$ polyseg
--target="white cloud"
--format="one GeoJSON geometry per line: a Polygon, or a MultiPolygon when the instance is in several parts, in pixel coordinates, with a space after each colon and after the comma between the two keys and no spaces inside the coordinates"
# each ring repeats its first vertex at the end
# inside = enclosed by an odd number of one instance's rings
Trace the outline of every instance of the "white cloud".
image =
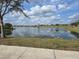
{"type": "Polygon", "coordinates": [[[79,13],[76,13],[72,15],[67,18],[71,19],[72,22],[76,22],[79,21],[79,13]]]}
{"type": "Polygon", "coordinates": [[[56,6],[52,5],[46,5],[41,7],[41,11],[46,13],[47,12],[57,11],[56,10],[56,6]]]}
{"type": "Polygon", "coordinates": [[[62,0],[60,0],[51,0],[51,2],[58,2],[62,0]]]}
{"type": "MultiPolygon", "coordinates": [[[[65,22],[60,20],[60,15],[55,15],[54,13],[55,13],[61,10],[61,9],[64,9],[67,8],[67,4],[58,4],[58,8],[59,10],[57,10],[57,6],[56,5],[43,5],[43,6],[39,6],[39,5],[33,6],[33,7],[32,6],[30,10],[24,10],[25,13],[31,18],[29,19],[25,17],[22,14],[19,13],[13,12],[13,14],[9,14],[10,15],[9,19],[13,19],[13,20],[9,20],[9,23],[11,21],[12,24],[18,24],[18,25],[21,25],[22,24],[23,25],[23,24],[26,24],[26,25],[28,24],[28,25],[38,24],[38,23],[41,23],[41,24],[50,24],[55,22],[55,23],[59,23],[59,22],[65,22]],[[14,20],[14,21],[13,21],[14,20]],[[12,22],[13,22],[13,23],[12,22]]],[[[7,17],[6,17],[7,18],[7,17]]]]}
{"type": "Polygon", "coordinates": [[[54,12],[56,11],[56,6],[54,5],[45,5],[41,7],[37,5],[33,7],[32,7],[30,11],[26,11],[28,10],[24,11],[29,15],[41,14],[45,13],[54,12]]]}
{"type": "MultiPolygon", "coordinates": [[[[36,25],[36,24],[51,24],[51,23],[54,23],[53,21],[55,21],[58,22],[59,20],[58,21],[56,19],[58,19],[61,16],[51,15],[49,14],[50,16],[38,16],[38,15],[31,15],[29,20],[29,19],[25,17],[23,15],[18,16],[17,18],[16,16],[19,14],[14,14],[15,15],[15,17],[14,16],[9,17],[9,20],[8,21],[6,19],[8,19],[7,17],[5,18],[5,22],[9,22],[15,25],[16,24],[16,25],[36,25]],[[16,18],[15,17],[16,17],[16,18]]],[[[10,14],[11,15],[11,14],[10,14]]]]}
{"type": "MultiPolygon", "coordinates": [[[[58,4],[58,8],[56,5],[45,5],[41,6],[37,5],[32,7],[32,8],[29,9],[31,10],[24,10],[25,13],[30,16],[33,15],[38,15],[36,14],[43,15],[45,12],[45,16],[47,14],[49,14],[47,15],[55,13],[59,11],[62,11],[62,9],[67,9],[68,8],[68,4],[58,4]]],[[[18,14],[14,13],[13,16],[17,15],[18,14]]]]}
{"type": "Polygon", "coordinates": [[[58,4],[58,8],[56,5],[45,5],[41,6],[37,5],[31,8],[30,11],[25,10],[27,11],[25,12],[29,15],[33,15],[46,13],[51,13],[49,12],[54,13],[55,13],[59,11],[62,11],[64,8],[64,10],[69,8],[69,5],[67,4],[58,4]]]}
{"type": "Polygon", "coordinates": [[[59,10],[64,9],[68,9],[69,7],[69,5],[67,4],[59,4],[58,7],[58,9],[61,9],[59,10]]]}
{"type": "Polygon", "coordinates": [[[71,19],[79,19],[79,13],[76,13],[70,16],[68,17],[71,19]]]}

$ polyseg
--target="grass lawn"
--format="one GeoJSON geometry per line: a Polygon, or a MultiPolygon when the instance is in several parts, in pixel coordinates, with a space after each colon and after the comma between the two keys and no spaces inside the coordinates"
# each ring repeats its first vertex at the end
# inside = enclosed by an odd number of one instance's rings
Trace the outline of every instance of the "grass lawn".
{"type": "Polygon", "coordinates": [[[68,40],[60,39],[46,38],[36,38],[32,37],[34,38],[6,38],[2,40],[0,40],[0,45],[7,45],[20,46],[31,47],[42,48],[55,49],[68,50],[72,50],[79,51],[79,40],[68,40]]]}

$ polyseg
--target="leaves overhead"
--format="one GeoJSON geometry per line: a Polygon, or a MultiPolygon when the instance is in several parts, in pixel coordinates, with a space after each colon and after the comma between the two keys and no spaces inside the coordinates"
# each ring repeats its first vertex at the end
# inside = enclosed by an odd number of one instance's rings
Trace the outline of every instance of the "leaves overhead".
{"type": "Polygon", "coordinates": [[[25,16],[27,16],[23,11],[23,3],[26,2],[30,2],[27,0],[0,0],[0,15],[3,16],[10,12],[14,11],[18,11],[22,12],[25,16]]]}

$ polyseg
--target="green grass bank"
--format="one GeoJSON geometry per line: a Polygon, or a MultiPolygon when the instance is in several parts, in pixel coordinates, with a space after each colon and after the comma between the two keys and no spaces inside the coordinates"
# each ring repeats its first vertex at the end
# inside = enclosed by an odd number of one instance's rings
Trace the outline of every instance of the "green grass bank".
{"type": "Polygon", "coordinates": [[[41,48],[54,49],[67,50],[79,51],[79,40],[69,40],[59,39],[53,38],[55,39],[51,38],[36,38],[32,37],[34,38],[7,38],[0,40],[0,45],[6,45],[15,46],[19,46],[32,47],[41,48]]]}

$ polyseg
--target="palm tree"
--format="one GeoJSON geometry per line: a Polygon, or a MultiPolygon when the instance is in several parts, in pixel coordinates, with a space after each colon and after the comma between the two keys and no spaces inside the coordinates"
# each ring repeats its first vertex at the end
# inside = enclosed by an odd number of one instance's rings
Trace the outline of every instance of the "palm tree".
{"type": "Polygon", "coordinates": [[[26,17],[28,17],[23,11],[23,6],[21,5],[25,2],[30,2],[27,0],[0,0],[0,21],[1,33],[1,38],[4,38],[5,37],[4,33],[4,29],[3,24],[4,26],[3,20],[4,16],[10,12],[14,11],[18,11],[23,13],[26,17]]]}

